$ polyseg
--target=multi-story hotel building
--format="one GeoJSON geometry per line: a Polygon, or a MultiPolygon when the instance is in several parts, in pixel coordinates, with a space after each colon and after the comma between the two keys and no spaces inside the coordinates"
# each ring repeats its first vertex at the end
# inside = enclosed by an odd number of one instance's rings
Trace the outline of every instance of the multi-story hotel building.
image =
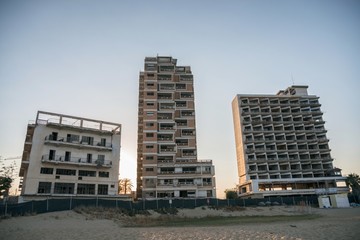
{"type": "Polygon", "coordinates": [[[84,196],[93,196],[97,195],[106,196],[116,195],[118,192],[118,183],[121,133],[121,124],[77,117],[54,113],[39,111],[35,121],[28,124],[20,171],[20,176],[22,180],[21,196],[25,197],[58,196],[71,196],[75,195],[84,196]]]}
{"type": "Polygon", "coordinates": [[[137,168],[137,198],[144,198],[205,197],[215,197],[215,188],[214,167],[211,160],[197,161],[197,154],[195,116],[194,94],[193,75],[189,66],[176,66],[177,60],[171,57],[158,57],[145,57],[144,71],[140,72],[139,81],[138,139],[137,168]]]}
{"type": "Polygon", "coordinates": [[[340,169],[333,168],[333,159],[330,153],[329,142],[324,125],[323,114],[320,108],[319,97],[307,94],[307,86],[292,86],[273,95],[255,95],[245,94],[237,95],[233,101],[232,105],[235,134],[240,196],[245,196],[249,195],[261,197],[277,195],[294,195],[336,193],[345,192],[349,190],[343,185],[345,178],[341,176],[340,169]]]}

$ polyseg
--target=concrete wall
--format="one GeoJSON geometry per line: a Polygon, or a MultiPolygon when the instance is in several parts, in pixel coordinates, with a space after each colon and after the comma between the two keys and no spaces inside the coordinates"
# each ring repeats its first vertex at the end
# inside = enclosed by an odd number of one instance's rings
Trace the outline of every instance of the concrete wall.
{"type": "Polygon", "coordinates": [[[95,132],[77,131],[70,129],[61,129],[39,124],[35,129],[32,141],[32,147],[29,160],[29,166],[24,177],[23,194],[28,195],[38,194],[38,190],[39,182],[52,182],[52,187],[51,191],[53,194],[55,182],[75,183],[75,193],[76,195],[77,183],[92,184],[96,184],[95,193],[97,193],[97,184],[104,184],[108,185],[108,195],[116,195],[118,191],[118,183],[121,135],[116,135],[96,134],[95,132]],[[93,137],[95,142],[100,142],[101,138],[106,138],[106,143],[112,145],[112,151],[106,150],[102,151],[95,148],[92,148],[68,146],[61,144],[57,145],[52,143],[47,145],[45,142],[45,138],[52,134],[52,132],[58,132],[58,139],[62,138],[66,138],[67,134],[79,135],[79,140],[83,136],[93,137]],[[93,160],[97,159],[98,155],[105,155],[105,161],[111,161],[111,167],[101,167],[91,166],[84,164],[71,164],[59,161],[56,165],[55,161],[41,161],[45,158],[43,156],[49,154],[50,150],[55,150],[55,155],[61,156],[65,156],[65,152],[71,152],[71,157],[73,158],[86,159],[88,153],[93,155],[93,160]],[[56,169],[60,169],[73,169],[77,171],[76,176],[60,175],[60,178],[56,179],[56,169]],[[92,171],[96,171],[96,177],[88,177],[84,176],[79,181],[78,170],[92,171]],[[53,174],[40,174],[40,170],[42,167],[49,168],[53,168],[53,174]],[[99,177],[99,172],[102,171],[109,172],[109,178],[99,177]]]}

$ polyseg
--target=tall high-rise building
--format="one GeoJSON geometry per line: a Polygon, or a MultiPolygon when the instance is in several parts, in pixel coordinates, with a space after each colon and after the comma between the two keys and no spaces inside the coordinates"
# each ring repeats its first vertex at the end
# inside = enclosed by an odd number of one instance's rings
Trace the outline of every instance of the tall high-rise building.
{"type": "Polygon", "coordinates": [[[241,197],[250,195],[261,197],[277,195],[305,195],[348,192],[348,188],[344,184],[345,178],[341,176],[340,169],[334,168],[329,146],[329,140],[326,135],[325,123],[323,119],[323,114],[320,108],[319,97],[307,93],[307,86],[292,86],[284,90],[279,91],[276,95],[246,94],[237,95],[232,103],[239,181],[239,192],[241,197]]]}
{"type": "Polygon", "coordinates": [[[116,196],[118,193],[118,181],[120,156],[121,124],[48,112],[38,111],[35,121],[28,123],[19,176],[22,178],[22,183],[21,196],[28,199],[35,198],[41,198],[49,196],[116,196]]]}
{"type": "Polygon", "coordinates": [[[215,188],[214,167],[211,160],[197,160],[194,94],[193,75],[189,66],[176,66],[177,60],[171,57],[158,57],[145,57],[144,71],[140,72],[139,81],[138,130],[137,173],[137,198],[143,198],[202,197],[215,197],[215,188]]]}

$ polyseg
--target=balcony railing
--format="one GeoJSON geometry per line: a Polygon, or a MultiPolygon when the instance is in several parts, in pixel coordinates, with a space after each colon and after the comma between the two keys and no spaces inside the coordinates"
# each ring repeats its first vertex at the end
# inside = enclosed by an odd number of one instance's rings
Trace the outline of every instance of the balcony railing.
{"type": "Polygon", "coordinates": [[[94,141],[84,141],[77,139],[72,138],[74,137],[63,137],[59,136],[55,137],[52,135],[50,135],[45,137],[45,142],[52,142],[62,144],[74,144],[78,145],[95,147],[104,148],[108,148],[110,151],[112,147],[112,145],[111,143],[107,143],[94,141]]]}
{"type": "Polygon", "coordinates": [[[160,149],[160,152],[175,152],[176,151],[175,148],[168,148],[164,149],[160,149]]]}
{"type": "Polygon", "coordinates": [[[112,161],[108,160],[99,159],[93,160],[95,159],[90,159],[78,157],[69,157],[62,155],[58,155],[52,156],[47,154],[42,156],[42,162],[52,163],[57,164],[77,164],[93,166],[112,167],[112,161]]]}
{"type": "Polygon", "coordinates": [[[173,127],[167,126],[169,127],[160,127],[160,130],[175,130],[175,128],[173,127]]]}

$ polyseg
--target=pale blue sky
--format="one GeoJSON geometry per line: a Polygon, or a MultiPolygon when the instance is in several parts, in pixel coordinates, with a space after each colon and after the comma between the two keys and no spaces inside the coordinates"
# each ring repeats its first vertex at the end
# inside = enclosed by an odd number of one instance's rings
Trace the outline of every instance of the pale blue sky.
{"type": "Polygon", "coordinates": [[[170,55],[178,59],[179,65],[190,65],[194,74],[197,129],[198,154],[200,159],[213,159],[216,169],[217,190],[219,194],[237,184],[236,158],[231,107],[231,102],[236,94],[259,93],[273,94],[293,84],[309,86],[309,93],[320,96],[335,166],[342,168],[344,174],[352,172],[360,173],[360,145],[358,139],[360,135],[360,96],[357,92],[360,86],[360,1],[337,0],[238,1],[133,1],[93,1],[89,0],[65,1],[36,1],[0,0],[0,155],[4,157],[21,155],[28,120],[34,120],[37,110],[48,111],[121,123],[123,127],[120,177],[130,177],[135,183],[136,169],[136,157],[138,78],[139,71],[143,69],[144,56],[170,55]]]}

